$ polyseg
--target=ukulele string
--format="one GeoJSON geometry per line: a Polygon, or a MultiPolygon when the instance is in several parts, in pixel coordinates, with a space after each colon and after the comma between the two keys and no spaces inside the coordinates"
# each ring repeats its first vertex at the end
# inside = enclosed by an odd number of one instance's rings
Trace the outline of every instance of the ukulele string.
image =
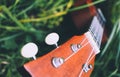
{"type": "MultiPolygon", "coordinates": [[[[96,54],[94,54],[90,59],[88,62],[88,63],[94,58],[96,54]]],[[[99,40],[94,41],[97,43],[99,40]]]]}
{"type": "MultiPolygon", "coordinates": [[[[95,55],[92,56],[94,48],[93,48],[85,64],[87,64],[93,59],[95,55]]],[[[84,43],[86,39],[87,38],[84,38],[81,43],[82,46],[78,51],[89,44],[90,41],[89,41],[82,45],[82,43],[84,43]]],[[[64,61],[66,61],[71,58],[71,57],[77,53],[78,52],[74,53],[67,57],[64,61]]],[[[81,77],[82,73],[83,73],[83,69],[82,69],[79,75],[79,77],[81,77]]]]}
{"type": "MultiPolygon", "coordinates": [[[[92,56],[93,52],[94,52],[94,48],[93,48],[86,62],[84,63],[88,65],[89,62],[93,59],[95,55],[92,56]]],[[[81,77],[81,76],[83,72],[83,71],[84,70],[82,69],[79,75],[79,77],[81,77]]],[[[84,68],[86,66],[82,67],[84,68]]]]}
{"type": "Polygon", "coordinates": [[[94,55],[92,56],[91,57],[88,62],[88,63],[94,58],[96,54],[92,54],[94,55]]]}
{"type": "MultiPolygon", "coordinates": [[[[74,53],[67,57],[64,61],[66,61],[71,58],[71,57],[77,53],[78,52],[74,53]]],[[[87,43],[83,45],[80,49],[81,49],[90,43],[88,43],[88,41],[87,43]]]]}
{"type": "MultiPolygon", "coordinates": [[[[92,51],[85,64],[87,64],[90,63],[91,60],[95,57],[96,54],[95,53],[93,54],[94,51],[94,48],[92,49],[92,51]],[[92,54],[93,54],[93,55],[92,54]]],[[[96,44],[98,44],[99,49],[100,48],[100,45],[101,43],[98,43],[102,41],[97,38],[96,41],[95,40],[96,44]]],[[[79,75],[79,77],[81,77],[82,73],[83,73],[83,69],[81,71],[79,75]]],[[[93,33],[93,36],[96,36],[95,33],[93,33]]],[[[101,21],[99,20],[99,22],[101,21]]],[[[102,29],[103,29],[103,26],[102,29]]],[[[94,31],[97,32],[97,31],[94,31]]],[[[97,29],[98,30],[98,28],[97,29]]],[[[83,68],[84,68],[85,66],[83,68]]],[[[99,19],[99,18],[98,18],[99,19]]],[[[100,23],[101,24],[101,23],[100,23]]],[[[102,31],[102,30],[101,30],[102,31]]],[[[100,38],[100,37],[99,37],[100,38]]],[[[101,37],[102,38],[102,37],[101,37]]]]}
{"type": "MultiPolygon", "coordinates": [[[[96,54],[93,54],[93,49],[88,59],[87,60],[85,64],[87,64],[90,63],[91,60],[95,57],[96,54]],[[92,54],[93,54],[93,55],[92,54]],[[90,58],[91,57],[91,58],[90,58]]],[[[83,72],[83,69],[81,71],[79,75],[79,77],[81,77],[82,74],[83,72]]],[[[95,42],[99,41],[99,40],[97,40],[95,42]]],[[[83,67],[84,68],[85,66],[83,67]]],[[[93,48],[94,49],[94,48],[93,48]]]]}
{"type": "MultiPolygon", "coordinates": [[[[93,59],[96,54],[94,54],[90,59],[88,62],[88,63],[93,59]]],[[[98,44],[98,42],[101,40],[97,39],[96,38],[96,42],[95,40],[96,44],[98,44]]],[[[94,34],[93,34],[94,36],[96,35],[94,34]]],[[[98,46],[99,46],[100,45],[98,45],[98,46]]]]}
{"type": "MultiPolygon", "coordinates": [[[[92,54],[94,55],[92,56],[91,57],[88,61],[87,63],[86,61],[86,64],[90,63],[90,61],[94,58],[96,54],[92,54]]],[[[83,73],[83,68],[82,71],[83,73]]],[[[81,74],[82,76],[82,73],[81,74]]],[[[80,77],[80,76],[79,75],[79,77],[80,77]]]]}
{"type": "MultiPolygon", "coordinates": [[[[67,57],[64,61],[66,61],[71,58],[71,57],[77,53],[78,52],[74,53],[67,57]]],[[[89,44],[89,42],[88,42],[83,45],[82,46],[78,51],[89,44]]],[[[84,41],[87,39],[85,38],[84,38],[81,43],[81,44],[85,42],[84,41]]]]}
{"type": "MultiPolygon", "coordinates": [[[[94,51],[94,48],[92,50],[85,64],[88,64],[94,58],[96,54],[93,54],[94,51]],[[93,55],[92,54],[93,54],[93,55]]],[[[83,69],[81,71],[79,75],[79,77],[81,77],[82,74],[83,73],[83,69]]],[[[98,41],[98,40],[95,40],[98,41]]],[[[85,66],[83,67],[84,68],[85,66]]],[[[90,41],[89,42],[90,42],[90,41]]]]}
{"type": "Polygon", "coordinates": [[[93,48],[85,64],[87,64],[91,58],[92,55],[94,51],[94,48],[93,48]]]}
{"type": "Polygon", "coordinates": [[[83,42],[84,44],[84,41],[88,38],[84,38],[82,42],[81,41],[81,46],[83,42]]]}
{"type": "MultiPolygon", "coordinates": [[[[94,54],[93,53],[94,49],[93,47],[92,51],[85,64],[87,64],[94,58],[96,54],[94,54]],[[93,57],[92,55],[93,54],[93,57]],[[90,57],[91,57],[91,58],[90,59],[90,57]]],[[[83,69],[82,69],[79,75],[79,77],[81,77],[82,73],[83,73],[83,69]]],[[[97,39],[96,41],[98,41],[97,39]]],[[[84,67],[83,66],[83,68],[84,68],[84,67]]]]}

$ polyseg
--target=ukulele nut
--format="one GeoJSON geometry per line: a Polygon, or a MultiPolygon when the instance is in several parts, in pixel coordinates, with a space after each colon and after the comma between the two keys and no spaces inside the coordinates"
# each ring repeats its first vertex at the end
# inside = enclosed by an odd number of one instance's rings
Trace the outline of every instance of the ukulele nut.
{"type": "Polygon", "coordinates": [[[77,52],[81,47],[81,45],[79,44],[73,44],[72,43],[71,48],[73,52],[77,52]]]}
{"type": "Polygon", "coordinates": [[[52,61],[53,66],[57,68],[64,63],[64,59],[62,58],[53,58],[52,61]]]}

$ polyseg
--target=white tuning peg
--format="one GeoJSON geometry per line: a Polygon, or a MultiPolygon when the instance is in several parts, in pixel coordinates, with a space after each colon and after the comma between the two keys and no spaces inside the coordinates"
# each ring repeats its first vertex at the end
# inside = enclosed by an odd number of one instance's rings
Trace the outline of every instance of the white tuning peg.
{"type": "Polygon", "coordinates": [[[59,39],[59,35],[58,34],[53,32],[53,33],[48,34],[45,39],[46,44],[51,45],[56,45],[57,49],[58,48],[58,44],[57,43],[59,39]]]}
{"type": "Polygon", "coordinates": [[[31,42],[29,43],[26,44],[26,46],[25,44],[21,50],[21,55],[26,58],[31,58],[32,57],[35,61],[36,57],[35,55],[36,55],[38,51],[38,48],[36,44],[31,42]]]}

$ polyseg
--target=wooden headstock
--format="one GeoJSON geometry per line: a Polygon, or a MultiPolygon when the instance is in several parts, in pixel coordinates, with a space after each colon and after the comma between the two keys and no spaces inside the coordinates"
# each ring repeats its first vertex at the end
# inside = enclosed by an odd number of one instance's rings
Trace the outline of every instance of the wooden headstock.
{"type": "Polygon", "coordinates": [[[32,61],[25,64],[24,67],[29,74],[33,77],[90,77],[90,75],[92,71],[94,66],[94,62],[96,51],[93,47],[88,39],[84,33],[83,35],[79,36],[75,36],[73,37],[65,43],[52,51],[49,53],[37,59],[32,61]]]}

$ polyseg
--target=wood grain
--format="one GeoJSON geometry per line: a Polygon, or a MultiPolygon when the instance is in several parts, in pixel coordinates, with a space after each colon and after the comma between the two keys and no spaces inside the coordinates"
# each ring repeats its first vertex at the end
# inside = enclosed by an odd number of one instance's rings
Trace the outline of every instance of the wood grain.
{"type": "MultiPolygon", "coordinates": [[[[80,43],[81,45],[81,42],[87,37],[84,35],[80,35],[82,36],[75,36],[73,37],[68,41],[62,45],[58,48],[55,49],[49,53],[39,58],[38,59],[25,64],[24,67],[31,75],[33,77],[78,77],[80,73],[82,70],[83,64],[85,64],[92,50],[92,48],[90,44],[88,43],[85,47],[81,47],[81,49],[66,61],[60,66],[61,67],[56,68],[52,65],[51,61],[53,57],[61,57],[65,59],[72,54],[73,54],[73,50],[72,52],[70,45],[71,47],[71,44],[76,44],[80,43]]],[[[91,71],[92,73],[93,67],[91,70],[87,72],[88,73],[83,72],[81,77],[90,77],[91,71]]],[[[94,57],[90,62],[89,64],[92,64],[94,67],[94,57]]],[[[89,41],[87,40],[86,39],[82,45],[83,46],[89,41]]]]}

